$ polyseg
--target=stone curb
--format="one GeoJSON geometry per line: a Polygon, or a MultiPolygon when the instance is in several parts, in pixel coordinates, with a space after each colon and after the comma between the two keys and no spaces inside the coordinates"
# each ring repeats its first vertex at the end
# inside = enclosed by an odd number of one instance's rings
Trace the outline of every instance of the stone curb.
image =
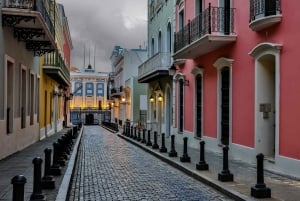
{"type": "Polygon", "coordinates": [[[172,160],[168,157],[147,147],[140,143],[134,140],[119,133],[116,134],[122,139],[126,140],[139,147],[163,161],[174,167],[179,170],[192,177],[199,181],[200,181],[226,195],[235,200],[240,201],[244,201],[255,200],[253,198],[240,193],[232,190],[229,188],[225,187],[225,186],[215,182],[214,180],[208,177],[201,175],[198,171],[189,169],[180,163],[172,160]]]}
{"type": "Polygon", "coordinates": [[[79,134],[77,138],[77,140],[73,148],[73,150],[70,158],[68,162],[68,166],[65,173],[59,189],[56,199],[56,201],[66,201],[67,196],[71,179],[76,162],[77,154],[83,131],[83,128],[85,127],[82,127],[79,134]]]}

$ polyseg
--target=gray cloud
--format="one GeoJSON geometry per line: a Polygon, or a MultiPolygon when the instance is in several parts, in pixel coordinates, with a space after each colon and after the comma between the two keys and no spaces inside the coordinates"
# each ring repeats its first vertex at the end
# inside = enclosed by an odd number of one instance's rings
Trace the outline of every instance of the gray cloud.
{"type": "Polygon", "coordinates": [[[94,66],[94,49],[96,45],[96,52],[95,56],[96,60],[96,69],[99,71],[109,71],[111,66],[109,58],[114,45],[119,45],[126,48],[138,48],[141,44],[143,47],[147,39],[147,0],[87,0],[83,1],[75,0],[57,0],[58,3],[62,3],[65,8],[66,15],[68,19],[71,35],[74,48],[71,55],[71,65],[82,68],[84,63],[84,45],[86,54],[85,63],[87,67],[89,60],[88,54],[90,48],[90,63],[94,66]]]}

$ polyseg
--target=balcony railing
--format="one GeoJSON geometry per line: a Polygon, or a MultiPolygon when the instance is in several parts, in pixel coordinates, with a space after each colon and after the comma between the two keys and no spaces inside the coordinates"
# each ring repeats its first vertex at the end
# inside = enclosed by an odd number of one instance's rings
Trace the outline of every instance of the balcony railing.
{"type": "Polygon", "coordinates": [[[281,1],[279,0],[250,0],[250,12],[249,27],[254,31],[259,31],[266,28],[270,27],[280,22],[282,17],[281,12],[281,1]]]}
{"type": "Polygon", "coordinates": [[[64,60],[61,55],[58,51],[56,51],[54,52],[45,54],[44,61],[43,69],[45,73],[61,84],[64,85],[69,85],[70,83],[70,72],[66,65],[64,60]]]}
{"type": "Polygon", "coordinates": [[[171,54],[168,52],[159,52],[140,65],[138,68],[138,78],[139,82],[145,80],[143,81],[147,82],[147,77],[153,79],[151,78],[155,78],[155,76],[165,75],[168,74],[168,68],[170,67],[171,63],[171,54]]]}
{"type": "Polygon", "coordinates": [[[265,17],[268,16],[276,15],[280,13],[281,13],[281,11],[280,0],[250,0],[250,22],[259,18],[265,17]]]}
{"type": "Polygon", "coordinates": [[[55,3],[52,3],[48,0],[5,0],[2,9],[2,25],[12,27],[14,28],[14,37],[21,41],[25,41],[27,49],[34,51],[36,56],[55,50],[55,36],[54,17],[55,3]],[[51,7],[48,6],[51,5],[51,7]]]}
{"type": "Polygon", "coordinates": [[[175,41],[174,48],[176,52],[185,47],[189,45],[195,41],[208,34],[223,35],[229,35],[234,33],[234,8],[230,8],[226,9],[223,7],[213,7],[209,3],[209,7],[192,20],[189,20],[188,24],[181,30],[175,34],[175,41]]]}
{"type": "Polygon", "coordinates": [[[123,91],[123,86],[119,86],[121,87],[116,87],[111,89],[111,95],[120,95],[123,91]]]}

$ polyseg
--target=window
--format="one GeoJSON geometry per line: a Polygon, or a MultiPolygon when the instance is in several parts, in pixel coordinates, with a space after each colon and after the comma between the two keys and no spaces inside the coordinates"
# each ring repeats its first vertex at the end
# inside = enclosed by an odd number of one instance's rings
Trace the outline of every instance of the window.
{"type": "Polygon", "coordinates": [[[14,60],[11,58],[7,56],[6,59],[6,101],[6,128],[7,134],[12,133],[13,131],[14,110],[14,64],[14,60]]]}
{"type": "Polygon", "coordinates": [[[104,84],[102,83],[97,83],[97,91],[96,92],[97,96],[99,96],[103,97],[104,95],[104,84]]]}
{"type": "Polygon", "coordinates": [[[203,8],[203,0],[195,0],[195,16],[198,16],[201,12],[202,14],[203,8]]]}
{"type": "Polygon", "coordinates": [[[154,49],[155,49],[155,45],[154,41],[155,43],[154,38],[152,38],[151,43],[151,55],[149,56],[153,56],[155,52],[154,49]]]}
{"type": "Polygon", "coordinates": [[[34,104],[35,106],[34,97],[34,74],[30,74],[30,90],[29,88],[30,96],[30,102],[29,100],[30,104],[30,125],[33,125],[34,119],[34,104]]]}
{"type": "Polygon", "coordinates": [[[172,36],[171,23],[168,23],[167,30],[167,52],[171,53],[172,49],[172,42],[171,39],[172,41],[172,36]]]}
{"type": "Polygon", "coordinates": [[[94,94],[94,84],[92,83],[86,83],[86,96],[93,96],[94,94]]]}
{"type": "Polygon", "coordinates": [[[179,79],[178,84],[178,98],[179,96],[178,105],[178,122],[179,120],[178,125],[179,123],[178,128],[178,132],[182,133],[183,131],[183,120],[184,110],[183,95],[184,83],[183,79],[179,79]]]}
{"type": "Polygon", "coordinates": [[[184,10],[181,10],[179,13],[179,31],[182,30],[183,30],[184,26],[184,10]]]}
{"type": "Polygon", "coordinates": [[[159,31],[158,40],[158,52],[162,52],[162,46],[161,48],[162,42],[162,36],[161,31],[159,31]]]}
{"type": "Polygon", "coordinates": [[[27,96],[26,92],[27,86],[26,88],[27,84],[27,77],[26,68],[23,66],[22,65],[21,72],[21,128],[25,128],[26,126],[26,105],[27,101],[26,96],[27,96]]]}

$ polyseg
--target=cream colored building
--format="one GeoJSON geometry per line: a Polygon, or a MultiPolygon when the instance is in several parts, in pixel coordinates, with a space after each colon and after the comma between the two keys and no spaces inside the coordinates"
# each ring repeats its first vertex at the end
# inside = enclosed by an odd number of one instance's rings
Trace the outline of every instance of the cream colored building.
{"type": "MultiPolygon", "coordinates": [[[[79,70],[71,71],[71,92],[74,96],[70,102],[71,114],[71,122],[75,124],[79,121],[86,122],[87,114],[98,114],[97,111],[100,110],[104,110],[109,109],[109,105],[107,99],[107,91],[108,73],[104,72],[97,72],[93,69],[91,65],[87,66],[89,67],[83,70],[79,70]]],[[[95,123],[101,119],[96,115],[92,118],[95,119],[95,123]]]]}

